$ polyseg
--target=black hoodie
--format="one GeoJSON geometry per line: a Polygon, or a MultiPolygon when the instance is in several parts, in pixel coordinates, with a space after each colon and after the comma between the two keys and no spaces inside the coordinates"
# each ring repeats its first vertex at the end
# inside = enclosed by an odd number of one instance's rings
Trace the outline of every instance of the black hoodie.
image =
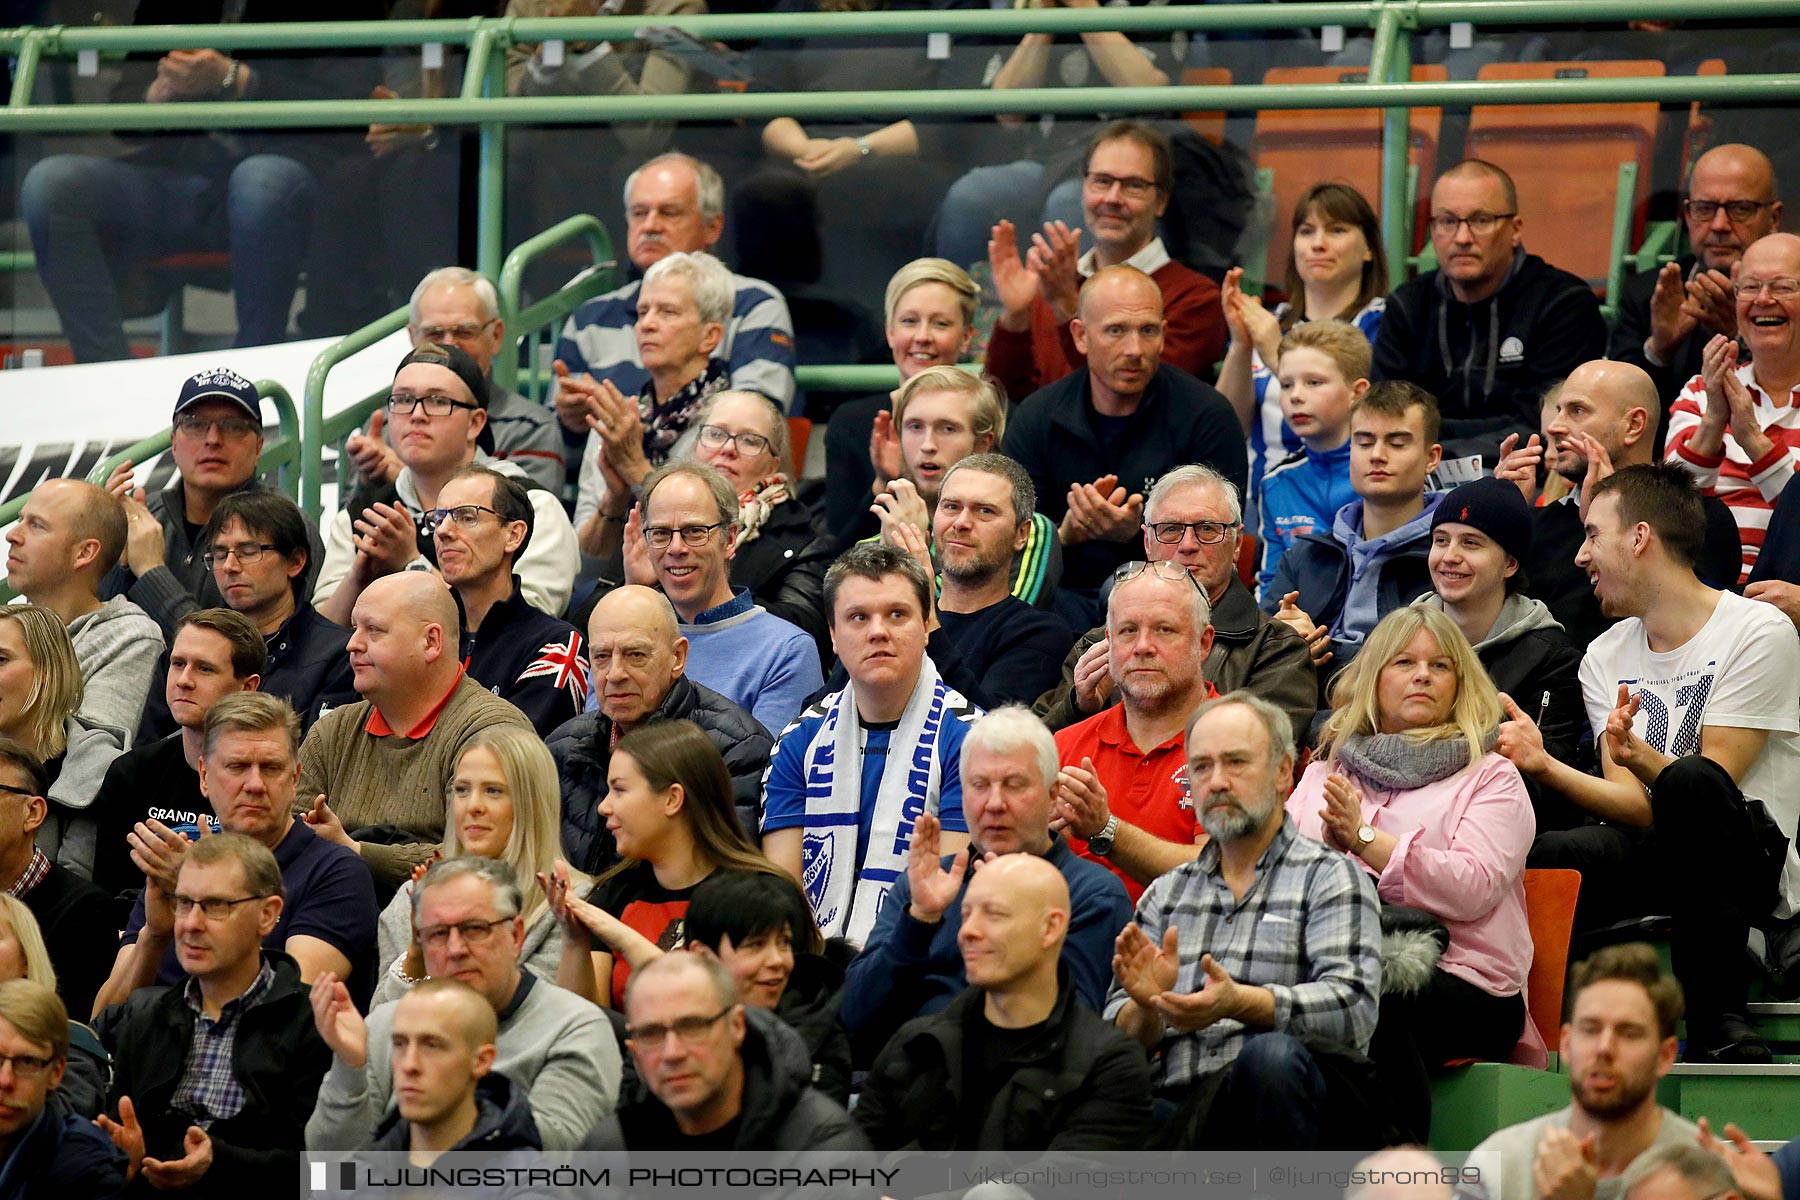
{"type": "Polygon", "coordinates": [[[1581,364],[1603,356],[1608,339],[1597,299],[1583,280],[1519,249],[1500,291],[1471,305],[1456,299],[1441,271],[1432,271],[1401,286],[1389,296],[1374,349],[1372,377],[1377,380],[1407,380],[1427,390],[1438,400],[1442,422],[1440,440],[1445,458],[1481,453],[1492,465],[1500,442],[1509,432],[1525,437],[1539,430],[1539,407],[1542,393],[1581,364]]]}

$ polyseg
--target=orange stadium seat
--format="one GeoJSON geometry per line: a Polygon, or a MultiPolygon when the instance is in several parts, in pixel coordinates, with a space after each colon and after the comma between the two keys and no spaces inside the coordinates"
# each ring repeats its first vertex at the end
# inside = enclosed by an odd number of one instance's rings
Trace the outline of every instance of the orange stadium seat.
{"type": "Polygon", "coordinates": [[[1554,1051],[1558,1043],[1570,945],[1581,882],[1580,871],[1565,869],[1528,869],[1523,873],[1529,929],[1533,945],[1533,962],[1527,977],[1528,1014],[1548,1047],[1554,1051]]]}
{"type": "Polygon", "coordinates": [[[798,480],[805,471],[805,457],[812,432],[813,425],[810,419],[803,417],[789,417],[787,421],[794,479],[798,480]]]}
{"type": "MultiPolygon", "coordinates": [[[[1642,239],[1660,105],[1648,103],[1496,106],[1478,106],[1472,109],[1465,156],[1490,161],[1505,169],[1515,180],[1528,250],[1602,288],[1608,275],[1619,165],[1630,160],[1639,166],[1628,245],[1642,239]]],[[[1647,61],[1499,63],[1483,66],[1477,76],[1483,81],[1664,76],[1663,63],[1647,61]]]]}
{"type": "MultiPolygon", "coordinates": [[[[1182,114],[1183,119],[1200,135],[1215,144],[1222,144],[1225,138],[1225,111],[1189,111],[1182,114]]],[[[1229,86],[1233,82],[1231,70],[1224,68],[1189,68],[1184,71],[1181,81],[1185,86],[1229,86]]]]}
{"type": "MultiPolygon", "coordinates": [[[[1251,143],[1251,156],[1257,168],[1272,171],[1274,211],[1264,278],[1279,284],[1285,277],[1291,249],[1290,217],[1300,195],[1316,183],[1337,179],[1354,185],[1380,210],[1382,109],[1290,110],[1259,111],[1251,143]]],[[[1437,152],[1442,110],[1420,108],[1411,112],[1408,159],[1420,171],[1420,196],[1427,194],[1437,152]]],[[[1362,82],[1368,78],[1366,69],[1318,68],[1272,68],[1264,74],[1264,84],[1279,85],[1362,82]]],[[[1423,65],[1412,68],[1413,82],[1442,82],[1448,77],[1441,65],[1423,65]]]]}

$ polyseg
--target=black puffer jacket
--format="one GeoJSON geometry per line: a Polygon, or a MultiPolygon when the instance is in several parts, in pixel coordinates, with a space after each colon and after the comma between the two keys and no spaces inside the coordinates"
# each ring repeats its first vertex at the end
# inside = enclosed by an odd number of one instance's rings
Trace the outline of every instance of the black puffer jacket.
{"type": "MultiPolygon", "coordinates": [[[[598,712],[579,715],[554,730],[546,740],[558,766],[562,803],[562,846],[570,864],[595,876],[619,859],[612,840],[596,810],[607,789],[606,779],[614,726],[611,720],[598,712]]],[[[650,720],[687,719],[698,725],[721,753],[730,772],[740,821],[751,839],[759,838],[761,778],[769,763],[774,741],[764,727],[748,712],[718,692],[680,676],[650,720]]]]}
{"type": "MultiPolygon", "coordinates": [[[[839,1105],[810,1084],[811,1067],[801,1037],[771,1012],[745,1007],[746,1030],[741,1049],[744,1071],[741,1107],[733,1149],[783,1153],[803,1151],[867,1151],[870,1145],[853,1118],[839,1105]]],[[[648,1151],[680,1149],[682,1141],[670,1110],[645,1089],[594,1128],[579,1148],[584,1151],[648,1151]]]]}
{"type": "Polygon", "coordinates": [[[849,1036],[839,1018],[839,1003],[845,980],[844,968],[824,955],[796,954],[794,967],[775,1013],[801,1036],[812,1059],[812,1085],[841,1104],[847,1104],[852,1083],[852,1057],[849,1036]]]}
{"type": "Polygon", "coordinates": [[[756,603],[811,635],[819,645],[822,671],[829,665],[832,655],[823,600],[823,575],[842,545],[837,539],[814,531],[809,508],[792,498],[772,508],[756,539],[739,546],[730,563],[730,581],[733,587],[748,587],[756,603]]]}
{"type": "Polygon", "coordinates": [[[915,1019],[901,1028],[876,1060],[854,1114],[878,1151],[911,1148],[934,1150],[971,1149],[1001,1151],[1121,1150],[1140,1147],[1150,1126],[1151,1077],[1147,1057],[1138,1043],[1088,1009],[1071,986],[1066,966],[1059,969],[1059,995],[1043,1036],[1005,1065],[1007,1077],[995,1093],[978,1132],[961,1127],[965,1097],[965,1051],[970,1037],[978,1036],[986,992],[970,986],[939,1013],[915,1019]]]}

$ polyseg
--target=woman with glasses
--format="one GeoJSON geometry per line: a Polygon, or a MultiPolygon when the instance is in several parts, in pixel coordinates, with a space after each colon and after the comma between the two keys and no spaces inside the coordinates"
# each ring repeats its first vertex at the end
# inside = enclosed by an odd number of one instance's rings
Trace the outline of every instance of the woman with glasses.
{"type": "MultiPolygon", "coordinates": [[[[560,792],[556,764],[541,738],[529,729],[507,726],[481,730],[464,747],[447,790],[445,833],[439,857],[473,856],[504,861],[522,882],[551,872],[560,855],[560,792]]],[[[397,999],[426,976],[423,950],[414,933],[412,917],[412,888],[425,868],[421,865],[395,895],[381,915],[377,933],[378,962],[387,968],[375,988],[372,1004],[397,999]]],[[[555,980],[562,952],[563,932],[540,891],[524,891],[526,935],[518,957],[521,967],[546,980],[555,980]]],[[[579,871],[569,871],[571,887],[580,895],[590,891],[594,882],[579,871]]]]}
{"type": "MultiPolygon", "coordinates": [[[[65,997],[66,981],[59,981],[39,924],[26,901],[0,891],[0,984],[26,979],[41,985],[65,1001],[65,1010],[86,1013],[93,995],[65,997]],[[77,1007],[68,1010],[67,1001],[74,1000],[77,1007]]],[[[107,1053],[92,1030],[75,1018],[68,1018],[69,1046],[65,1073],[50,1099],[51,1111],[70,1112],[91,1120],[103,1109],[108,1071],[107,1053]]],[[[108,936],[97,928],[86,931],[106,947],[108,936]]],[[[5,1018],[4,1002],[0,1002],[0,1020],[5,1018]]],[[[15,1061],[14,1074],[20,1074],[20,1065],[15,1061]]]]}
{"type": "Polygon", "coordinates": [[[890,391],[848,401],[833,409],[826,431],[826,530],[847,544],[879,532],[879,524],[870,512],[870,501],[903,473],[898,433],[888,416],[903,387],[913,376],[933,366],[953,366],[968,354],[974,334],[974,320],[980,290],[963,268],[942,258],[920,258],[905,265],[889,279],[884,301],[886,337],[893,361],[899,372],[899,385],[890,391]]]}
{"type": "Polygon", "coordinates": [[[65,625],[55,613],[33,604],[0,606],[0,734],[13,739],[41,760],[48,780],[49,811],[36,836],[36,845],[50,860],[87,878],[92,875],[98,827],[88,811],[112,761],[122,753],[129,736],[123,730],[92,722],[78,715],[84,691],[83,677],[65,625]]]}
{"type": "Polygon", "coordinates": [[[730,777],[720,753],[696,724],[683,720],[655,722],[625,735],[615,746],[608,767],[608,789],[598,808],[623,859],[601,875],[589,899],[581,900],[564,863],[538,878],[563,929],[563,948],[557,984],[620,1011],[631,969],[684,943],[683,921],[689,900],[700,883],[720,872],[780,872],[745,836],[735,810],[730,777]]]}
{"type": "Polygon", "coordinates": [[[1248,427],[1252,453],[1251,488],[1257,495],[1263,475],[1285,459],[1304,450],[1302,439],[1283,419],[1279,384],[1273,374],[1283,336],[1307,321],[1335,319],[1354,325],[1372,345],[1386,305],[1387,279],[1379,220],[1367,199],[1349,183],[1327,182],[1310,187],[1297,201],[1292,217],[1292,244],[1284,288],[1288,297],[1269,313],[1258,298],[1242,291],[1243,268],[1229,270],[1222,288],[1222,301],[1232,341],[1221,365],[1218,386],[1248,427]]]}
{"type": "MultiPolygon", "coordinates": [[[[837,549],[834,539],[819,536],[813,529],[810,509],[796,498],[786,418],[774,401],[755,392],[724,392],[715,397],[683,445],[693,460],[714,469],[727,479],[739,497],[738,525],[730,567],[732,588],[747,587],[758,604],[813,636],[820,644],[822,657],[830,657],[829,635],[823,615],[823,575],[837,549]]],[[[627,580],[654,586],[654,577],[627,580]]]]}
{"type": "Polygon", "coordinates": [[[1456,622],[1438,608],[1419,605],[1399,609],[1382,620],[1332,688],[1332,710],[1320,739],[1321,756],[1312,762],[1288,799],[1287,810],[1302,834],[1353,857],[1373,876],[1381,903],[1429,913],[1447,929],[1447,941],[1434,966],[1409,972],[1384,962],[1384,996],[1371,1054],[1387,1079],[1402,1128],[1421,1141],[1429,1126],[1429,1070],[1459,1058],[1509,1061],[1517,1048],[1536,1065],[1544,1063],[1543,1042],[1527,1017],[1525,985],[1533,957],[1523,886],[1524,863],[1536,827],[1531,802],[1519,771],[1493,748],[1503,713],[1494,687],[1456,622]]]}

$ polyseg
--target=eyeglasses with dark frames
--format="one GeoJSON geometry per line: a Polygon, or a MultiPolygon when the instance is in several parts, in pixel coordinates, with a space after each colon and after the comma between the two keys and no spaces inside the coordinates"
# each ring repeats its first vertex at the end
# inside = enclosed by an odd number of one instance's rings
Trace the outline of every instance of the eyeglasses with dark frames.
{"type": "Polygon", "coordinates": [[[1153,535],[1158,542],[1171,545],[1180,544],[1189,529],[1193,531],[1198,541],[1203,544],[1219,544],[1234,529],[1241,527],[1241,522],[1227,522],[1205,520],[1193,522],[1157,522],[1150,526],[1153,535]]]}
{"type": "Polygon", "coordinates": [[[717,1023],[735,1009],[734,1004],[709,1017],[693,1016],[684,1017],[665,1024],[658,1023],[627,1027],[626,1038],[642,1048],[661,1049],[671,1031],[685,1045],[696,1045],[717,1023]]]}
{"type": "Polygon", "coordinates": [[[240,564],[246,566],[254,565],[268,552],[274,552],[279,548],[275,544],[261,543],[244,543],[233,546],[215,548],[202,556],[202,561],[207,570],[212,570],[224,564],[228,557],[235,556],[240,564]]]}
{"type": "Polygon", "coordinates": [[[677,528],[658,526],[645,527],[644,534],[647,542],[652,548],[663,549],[671,545],[677,532],[687,547],[694,548],[704,547],[710,541],[715,531],[728,527],[729,522],[719,522],[708,525],[693,525],[677,528]]]}
{"type": "Polygon", "coordinates": [[[472,410],[480,409],[480,405],[454,399],[445,395],[408,396],[389,394],[385,405],[389,411],[398,416],[411,415],[415,409],[421,406],[428,417],[446,417],[456,409],[472,410]]]}
{"type": "Polygon", "coordinates": [[[752,457],[767,451],[772,443],[768,438],[752,432],[732,433],[720,426],[706,424],[701,426],[698,435],[699,444],[709,449],[721,449],[728,443],[734,444],[738,453],[746,457],[752,457]]]}
{"type": "Polygon", "coordinates": [[[177,894],[172,897],[172,906],[176,917],[188,916],[197,906],[208,920],[218,921],[228,918],[238,905],[266,899],[267,895],[254,895],[231,899],[207,897],[198,898],[177,894]]]}
{"type": "Polygon", "coordinates": [[[512,923],[517,918],[508,916],[491,920],[472,919],[452,924],[421,927],[418,934],[420,942],[427,947],[439,949],[448,945],[451,931],[458,933],[466,945],[474,946],[484,943],[489,939],[495,928],[512,923]]]}
{"type": "Polygon", "coordinates": [[[504,520],[496,510],[490,507],[474,504],[467,504],[448,508],[439,508],[428,511],[425,515],[434,531],[445,524],[454,521],[457,527],[464,530],[472,530],[479,527],[482,513],[492,514],[498,519],[504,520]]]}

